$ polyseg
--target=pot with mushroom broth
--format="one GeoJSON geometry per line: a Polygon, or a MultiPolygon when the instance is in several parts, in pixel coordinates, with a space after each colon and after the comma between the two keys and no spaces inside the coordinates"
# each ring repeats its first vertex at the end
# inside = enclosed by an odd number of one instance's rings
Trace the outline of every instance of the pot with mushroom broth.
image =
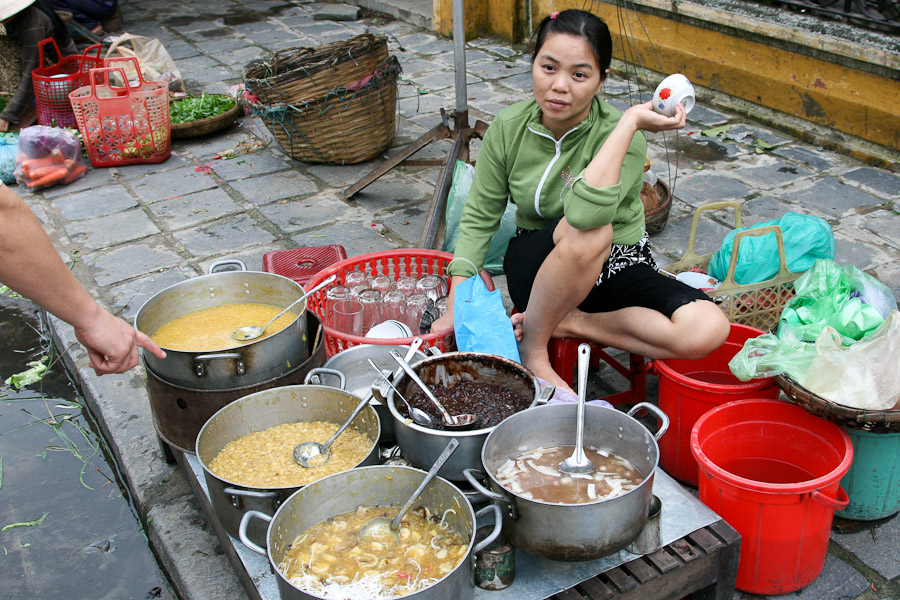
{"type": "MultiPolygon", "coordinates": [[[[480,419],[473,430],[459,430],[433,429],[413,423],[406,413],[406,408],[393,389],[389,389],[387,395],[388,408],[393,418],[396,438],[403,455],[412,465],[421,468],[429,468],[447,445],[450,437],[456,437],[461,444],[438,473],[454,482],[464,480],[463,470],[470,468],[481,468],[481,449],[489,433],[505,418],[547,400],[554,392],[553,385],[542,388],[536,377],[526,368],[520,364],[500,356],[474,352],[449,352],[425,359],[411,366],[415,372],[442,402],[452,415],[473,411],[480,419]]],[[[423,393],[405,372],[393,382],[395,387],[407,400],[428,413],[439,428],[442,421],[440,413],[429,400],[417,397],[423,393]]]]}
{"type": "Polygon", "coordinates": [[[476,513],[461,491],[440,476],[431,481],[401,521],[400,538],[394,545],[377,540],[365,542],[358,538],[360,528],[374,516],[394,516],[425,476],[423,471],[409,467],[381,465],[354,469],[326,477],[304,487],[285,501],[273,517],[254,511],[246,513],[240,525],[240,539],[250,549],[267,556],[276,574],[281,600],[309,599],[384,600],[403,597],[419,600],[468,600],[474,597],[473,555],[499,536],[502,524],[499,506],[488,506],[476,513]],[[267,549],[260,547],[245,537],[246,530],[256,520],[268,522],[267,549]],[[484,541],[475,543],[476,519],[491,514],[494,529],[484,541]]]}
{"type": "Polygon", "coordinates": [[[559,463],[572,454],[575,431],[577,406],[573,404],[550,404],[534,407],[506,419],[490,433],[483,447],[481,457],[488,485],[482,483],[483,474],[477,469],[466,470],[466,477],[476,490],[503,507],[504,534],[514,546],[534,555],[561,561],[595,560],[624,548],[638,536],[648,519],[654,475],[660,457],[657,441],[668,427],[669,418],[653,404],[639,403],[627,413],[601,406],[586,405],[584,416],[584,447],[595,468],[591,475],[570,475],[559,472],[559,463]],[[654,435],[632,415],[644,410],[650,412],[658,420],[658,430],[654,435]]]}
{"type": "MultiPolygon", "coordinates": [[[[302,441],[325,442],[349,416],[362,399],[345,391],[323,386],[296,385],[273,388],[247,395],[223,407],[208,420],[197,436],[196,453],[203,469],[212,509],[227,532],[236,537],[243,514],[252,509],[272,515],[282,502],[301,487],[336,472],[379,462],[378,440],[381,425],[373,407],[367,405],[332,445],[330,459],[321,467],[305,468],[293,460],[293,448],[302,441]]],[[[265,543],[266,527],[256,520],[248,534],[257,544],[265,543]]]]}

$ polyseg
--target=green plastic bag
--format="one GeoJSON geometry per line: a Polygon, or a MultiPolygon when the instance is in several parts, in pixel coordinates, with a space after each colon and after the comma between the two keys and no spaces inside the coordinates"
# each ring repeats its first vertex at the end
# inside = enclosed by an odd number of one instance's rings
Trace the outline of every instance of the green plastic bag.
{"type": "MultiPolygon", "coordinates": [[[[821,218],[789,212],[778,219],[757,224],[750,228],[742,228],[729,232],[718,251],[713,254],[709,263],[708,274],[721,281],[726,278],[736,234],[747,229],[753,229],[771,225],[779,226],[782,232],[785,250],[786,266],[792,273],[802,273],[811,267],[818,258],[834,259],[835,253],[835,239],[830,225],[821,218]]],[[[762,236],[744,236],[741,241],[738,260],[735,267],[734,279],[737,284],[744,285],[766,281],[774,277],[779,272],[779,261],[777,239],[773,232],[762,236]]]]}
{"type": "Polygon", "coordinates": [[[779,337],[789,331],[793,336],[806,342],[814,342],[826,326],[831,327],[839,333],[847,344],[860,340],[878,327],[892,311],[898,308],[892,291],[885,285],[853,265],[842,266],[831,260],[820,259],[805,273],[796,280],[794,286],[796,297],[784,308],[779,325],[779,337]]]}
{"type": "MultiPolygon", "coordinates": [[[[442,249],[447,252],[454,252],[459,233],[459,224],[465,202],[472,184],[474,173],[474,167],[463,161],[457,161],[454,167],[453,177],[445,211],[445,237],[442,249]]],[[[499,228],[493,237],[490,244],[484,267],[491,275],[503,274],[503,260],[510,240],[515,234],[515,214],[516,208],[513,203],[509,203],[501,219],[499,228]]]]}
{"type": "Polygon", "coordinates": [[[730,371],[741,381],[748,381],[752,379],[772,377],[782,374],[788,375],[796,381],[803,381],[816,354],[815,345],[803,341],[790,334],[780,337],[770,333],[766,333],[746,340],[742,348],[728,363],[730,371]]]}

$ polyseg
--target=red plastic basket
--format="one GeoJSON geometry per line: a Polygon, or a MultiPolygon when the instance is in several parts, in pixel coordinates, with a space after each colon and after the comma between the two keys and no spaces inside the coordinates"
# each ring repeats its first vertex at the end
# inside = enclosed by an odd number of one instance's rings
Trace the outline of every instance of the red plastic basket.
{"type": "MultiPolygon", "coordinates": [[[[338,275],[334,285],[342,284],[348,272],[356,269],[365,271],[370,277],[377,275],[387,275],[396,280],[401,276],[419,276],[427,274],[436,274],[444,276],[446,267],[453,257],[451,253],[441,251],[421,249],[397,249],[366,254],[348,258],[318,272],[308,283],[309,288],[314,287],[332,274],[338,275]]],[[[414,338],[387,339],[369,338],[347,334],[323,324],[326,355],[330,357],[348,348],[362,344],[385,345],[390,344],[409,345],[414,338]]],[[[436,347],[442,351],[453,351],[455,347],[452,328],[445,331],[420,335],[423,341],[422,348],[436,347]]],[[[325,300],[326,288],[313,293],[307,300],[307,305],[324,324],[325,300]]],[[[482,271],[481,276],[488,290],[494,291],[494,283],[487,271],[482,271]]]]}
{"type": "Polygon", "coordinates": [[[105,61],[100,56],[102,44],[95,44],[86,48],[82,55],[74,55],[62,57],[56,41],[51,36],[38,43],[40,66],[32,71],[36,106],[39,125],[77,128],[77,123],[69,97],[70,92],[89,84],[89,69],[105,67],[105,61]],[[44,46],[52,42],[58,62],[52,65],[45,65],[44,46]],[[95,51],[96,56],[88,56],[88,53],[95,51]]]}
{"type": "Polygon", "coordinates": [[[340,245],[324,245],[272,251],[263,255],[263,271],[278,274],[292,279],[303,287],[317,273],[323,269],[347,258],[345,249],[340,245]]]}
{"type": "Polygon", "coordinates": [[[147,163],[158,163],[167,159],[171,153],[171,134],[168,95],[168,83],[164,81],[145,81],[140,73],[138,61],[134,57],[118,58],[107,59],[107,67],[91,70],[89,74],[89,84],[70,93],[70,98],[78,126],[92,165],[96,167],[105,167],[147,163]],[[114,66],[117,61],[130,61],[136,70],[137,84],[128,82],[125,69],[114,66]],[[114,73],[118,74],[124,85],[114,86],[109,76],[114,73]]]}

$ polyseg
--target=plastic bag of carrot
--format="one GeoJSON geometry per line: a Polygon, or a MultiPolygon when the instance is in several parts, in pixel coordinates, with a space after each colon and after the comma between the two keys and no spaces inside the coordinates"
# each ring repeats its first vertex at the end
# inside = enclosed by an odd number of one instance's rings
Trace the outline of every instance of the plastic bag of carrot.
{"type": "Polygon", "coordinates": [[[83,176],[87,171],[87,165],[82,153],[81,141],[68,129],[37,125],[23,129],[20,133],[14,173],[17,183],[33,190],[43,189],[61,184],[68,184],[83,176]]]}

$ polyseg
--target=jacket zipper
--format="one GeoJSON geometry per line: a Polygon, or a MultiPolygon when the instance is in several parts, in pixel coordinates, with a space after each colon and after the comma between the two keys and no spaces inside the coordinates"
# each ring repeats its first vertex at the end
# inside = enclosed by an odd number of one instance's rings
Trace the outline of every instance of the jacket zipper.
{"type": "Polygon", "coordinates": [[[555,144],[555,155],[546,168],[540,180],[535,193],[534,202],[535,210],[539,217],[544,218],[540,208],[540,198],[543,186],[548,178],[551,169],[561,155],[561,145],[566,136],[579,128],[578,125],[567,131],[558,141],[552,136],[542,132],[532,129],[529,125],[528,130],[535,134],[550,139],[555,144]]]}

